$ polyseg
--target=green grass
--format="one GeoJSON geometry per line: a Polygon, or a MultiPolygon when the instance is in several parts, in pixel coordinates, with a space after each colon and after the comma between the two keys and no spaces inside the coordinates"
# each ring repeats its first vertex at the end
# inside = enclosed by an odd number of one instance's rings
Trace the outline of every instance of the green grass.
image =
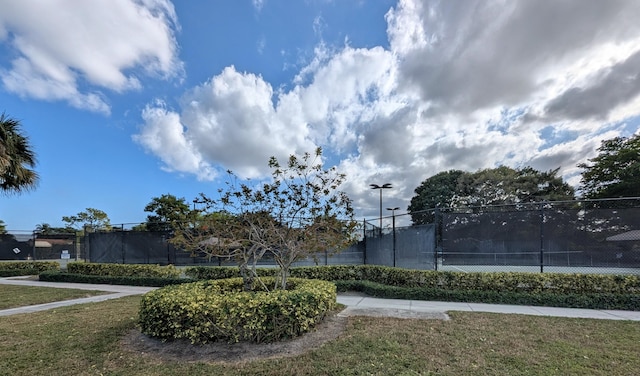
{"type": "Polygon", "coordinates": [[[6,309],[31,305],[48,303],[58,301],[81,298],[105,294],[106,292],[90,290],[56,288],[12,285],[0,285],[0,309],[6,309]]]}
{"type": "Polygon", "coordinates": [[[120,339],[135,326],[140,297],[129,297],[105,302],[78,305],[25,315],[3,317],[0,321],[0,375],[262,375],[498,375],[634,375],[640,367],[638,351],[640,343],[640,322],[558,318],[480,313],[450,312],[450,321],[356,317],[350,318],[345,332],[340,338],[306,354],[291,358],[258,361],[236,365],[223,365],[200,362],[177,362],[132,352],[122,347],[120,339]]]}

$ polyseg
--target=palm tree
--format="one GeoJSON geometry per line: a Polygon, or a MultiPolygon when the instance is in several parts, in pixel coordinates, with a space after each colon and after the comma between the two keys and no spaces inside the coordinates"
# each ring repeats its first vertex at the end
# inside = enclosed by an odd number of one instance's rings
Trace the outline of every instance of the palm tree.
{"type": "Polygon", "coordinates": [[[36,161],[35,154],[32,150],[27,137],[21,134],[21,125],[19,121],[8,117],[3,112],[0,116],[0,191],[4,193],[19,193],[36,187],[38,180],[38,174],[31,168],[35,167],[36,161]]]}

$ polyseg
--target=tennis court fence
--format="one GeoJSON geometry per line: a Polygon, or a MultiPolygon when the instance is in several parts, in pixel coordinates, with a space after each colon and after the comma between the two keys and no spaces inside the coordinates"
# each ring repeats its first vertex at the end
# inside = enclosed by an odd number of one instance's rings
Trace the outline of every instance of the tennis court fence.
{"type": "MultiPolygon", "coordinates": [[[[360,241],[337,254],[321,253],[312,258],[298,262],[297,266],[312,265],[373,264],[415,269],[469,271],[509,271],[640,274],[640,198],[626,199],[531,203],[508,205],[458,208],[440,208],[361,221],[360,241]]],[[[33,259],[59,259],[63,257],[94,262],[190,265],[234,265],[227,260],[196,255],[174,247],[169,240],[171,235],[167,232],[134,231],[121,224],[108,232],[45,235],[34,233],[0,235],[0,260],[33,259]]],[[[260,261],[259,265],[274,265],[273,261],[267,257],[260,261]]]]}

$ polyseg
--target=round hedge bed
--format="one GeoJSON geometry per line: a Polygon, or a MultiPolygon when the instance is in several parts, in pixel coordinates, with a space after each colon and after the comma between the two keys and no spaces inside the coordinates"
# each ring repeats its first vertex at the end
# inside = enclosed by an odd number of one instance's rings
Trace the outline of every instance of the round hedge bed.
{"type": "MultiPolygon", "coordinates": [[[[260,342],[272,342],[295,337],[308,331],[324,318],[327,312],[336,308],[336,286],[328,281],[288,278],[288,290],[260,291],[247,292],[242,290],[243,282],[241,278],[202,281],[170,286],[151,291],[143,296],[139,312],[139,322],[142,333],[162,340],[179,339],[186,339],[199,344],[218,341],[237,342],[241,341],[260,342]]],[[[261,278],[265,285],[274,286],[274,278],[261,278]]]]}

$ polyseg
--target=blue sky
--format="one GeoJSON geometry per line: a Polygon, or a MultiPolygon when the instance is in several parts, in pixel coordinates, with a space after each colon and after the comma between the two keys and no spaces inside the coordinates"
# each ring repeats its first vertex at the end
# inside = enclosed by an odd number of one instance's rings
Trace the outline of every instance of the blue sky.
{"type": "Polygon", "coordinates": [[[354,201],[359,217],[375,218],[378,214],[378,192],[368,188],[369,184],[393,183],[394,188],[384,192],[384,206],[406,208],[419,182],[440,171],[455,168],[469,171],[501,165],[559,170],[572,185],[580,182],[578,164],[593,156],[601,140],[638,132],[640,107],[640,6],[637,1],[464,1],[452,2],[411,0],[337,1],[323,0],[288,1],[48,0],[0,1],[0,111],[20,120],[37,154],[40,183],[35,191],[0,197],[0,216],[9,230],[31,231],[39,223],[62,226],[61,218],[93,207],[105,211],[113,224],[144,222],[144,205],[167,192],[190,201],[201,192],[214,194],[228,168],[243,176],[258,180],[268,175],[267,159],[323,148],[328,162],[347,174],[346,190],[354,201]]]}

